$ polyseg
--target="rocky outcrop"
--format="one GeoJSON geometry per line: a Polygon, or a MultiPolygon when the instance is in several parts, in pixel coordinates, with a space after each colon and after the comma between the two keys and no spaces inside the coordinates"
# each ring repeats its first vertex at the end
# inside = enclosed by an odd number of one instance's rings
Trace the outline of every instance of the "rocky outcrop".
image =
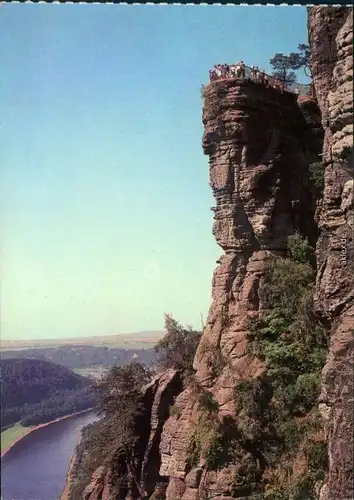
{"type": "Polygon", "coordinates": [[[320,235],[317,246],[317,257],[319,265],[317,280],[316,299],[317,310],[331,327],[331,344],[326,364],[323,373],[323,381],[321,399],[321,410],[325,420],[329,446],[329,471],[327,479],[321,491],[321,500],[348,500],[354,497],[353,483],[354,443],[353,414],[354,404],[353,400],[354,324],[353,211],[353,12],[351,8],[343,7],[334,8],[322,7],[311,7],[309,11],[309,30],[311,49],[311,65],[316,96],[321,110],[323,127],[325,134],[323,153],[323,160],[325,167],[325,190],[319,217],[320,235]]]}
{"type": "MultiPolygon", "coordinates": [[[[247,343],[248,319],[259,314],[263,307],[262,294],[265,266],[270,256],[285,251],[288,236],[297,230],[307,236],[314,245],[318,236],[314,220],[315,205],[309,189],[308,164],[318,144],[313,129],[318,133],[318,108],[311,99],[299,106],[295,96],[258,85],[252,82],[231,80],[218,82],[205,88],[204,127],[203,147],[210,160],[210,181],[216,201],[213,234],[224,252],[214,273],[212,287],[212,303],[203,335],[194,362],[197,380],[201,386],[211,392],[220,409],[220,418],[235,414],[235,388],[237,381],[259,376],[264,369],[261,363],[249,353],[247,343]],[[221,366],[215,367],[217,359],[222,360],[221,366]],[[313,148],[304,138],[313,140],[313,148]]],[[[218,471],[207,471],[203,461],[191,469],[188,463],[188,444],[198,417],[198,407],[187,389],[175,401],[181,408],[181,415],[177,420],[171,417],[164,426],[161,442],[161,474],[169,478],[166,500],[195,500],[207,498],[206,491],[214,498],[228,500],[232,498],[232,481],[238,465],[231,465],[218,471]]],[[[249,457],[258,463],[259,457],[249,457]]],[[[251,455],[247,449],[243,453],[251,455]]]]}
{"type": "Polygon", "coordinates": [[[120,461],[116,470],[108,464],[100,464],[90,476],[91,480],[87,481],[82,494],[78,498],[77,487],[78,477],[83,468],[83,459],[87,451],[82,437],[79,441],[69,469],[65,488],[60,500],[99,500],[134,499],[141,496],[140,492],[145,492],[145,496],[150,497],[157,485],[162,488],[167,479],[160,476],[160,469],[161,461],[159,447],[162,430],[164,424],[168,418],[170,408],[173,404],[175,399],[182,390],[182,381],[179,371],[171,369],[155,377],[152,382],[143,388],[142,392],[143,412],[139,416],[135,424],[136,445],[134,456],[134,462],[136,477],[128,479],[128,484],[121,488],[117,484],[117,477],[127,473],[127,468],[124,460],[120,461]]]}
{"type": "Polygon", "coordinates": [[[115,500],[116,496],[112,486],[112,478],[111,480],[112,471],[103,466],[99,466],[95,471],[92,476],[90,484],[85,487],[83,494],[83,500],[115,500]]]}

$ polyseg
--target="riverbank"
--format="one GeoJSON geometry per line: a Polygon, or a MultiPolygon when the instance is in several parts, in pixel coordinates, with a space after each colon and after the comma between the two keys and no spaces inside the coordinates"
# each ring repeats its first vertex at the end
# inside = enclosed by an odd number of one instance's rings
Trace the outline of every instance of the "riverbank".
{"type": "Polygon", "coordinates": [[[26,436],[33,432],[37,431],[37,430],[63,420],[70,418],[72,418],[78,415],[93,411],[93,407],[88,409],[84,410],[58,418],[49,422],[37,425],[38,426],[32,426],[28,427],[28,431],[20,435],[3,450],[1,450],[1,458],[2,458],[19,442],[26,436]]]}

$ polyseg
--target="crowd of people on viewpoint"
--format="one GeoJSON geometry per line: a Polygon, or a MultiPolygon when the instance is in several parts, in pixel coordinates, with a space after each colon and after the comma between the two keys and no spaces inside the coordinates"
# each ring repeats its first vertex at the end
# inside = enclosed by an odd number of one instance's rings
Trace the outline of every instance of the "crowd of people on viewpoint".
{"type": "MultiPolygon", "coordinates": [[[[256,82],[264,84],[266,86],[270,86],[281,91],[288,90],[285,81],[278,78],[267,75],[264,70],[260,70],[258,66],[247,67],[242,60],[238,63],[233,65],[223,64],[216,64],[213,69],[209,71],[210,82],[217,80],[231,78],[246,78],[256,82]]],[[[296,86],[292,91],[297,94],[300,94],[300,87],[296,86]]]]}

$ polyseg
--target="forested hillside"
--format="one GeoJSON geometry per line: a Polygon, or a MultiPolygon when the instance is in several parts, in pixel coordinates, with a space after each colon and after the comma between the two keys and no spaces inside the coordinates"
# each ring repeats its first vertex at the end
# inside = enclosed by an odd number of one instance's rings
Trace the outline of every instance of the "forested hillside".
{"type": "Polygon", "coordinates": [[[86,368],[94,366],[100,366],[108,368],[114,365],[124,365],[129,363],[133,358],[148,367],[152,366],[155,354],[153,348],[143,349],[128,349],[101,347],[86,345],[81,345],[73,346],[65,345],[58,347],[34,348],[30,349],[6,351],[2,351],[2,359],[35,359],[51,361],[71,369],[86,368]]]}
{"type": "Polygon", "coordinates": [[[16,422],[21,421],[22,425],[32,425],[46,422],[65,415],[92,407],[94,403],[94,394],[91,388],[91,382],[88,378],[78,375],[64,367],[47,361],[28,359],[2,359],[0,364],[1,370],[1,425],[2,429],[16,422]]]}

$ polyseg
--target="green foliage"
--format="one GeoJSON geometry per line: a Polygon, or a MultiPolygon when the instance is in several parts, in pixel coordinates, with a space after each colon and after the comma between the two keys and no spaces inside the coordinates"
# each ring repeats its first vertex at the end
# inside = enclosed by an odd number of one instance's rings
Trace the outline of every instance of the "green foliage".
{"type": "Polygon", "coordinates": [[[138,418],[143,412],[141,388],[151,379],[151,374],[144,366],[136,362],[132,362],[124,367],[113,367],[108,374],[102,381],[98,382],[96,386],[100,393],[100,398],[98,406],[99,413],[103,415],[102,428],[98,440],[104,442],[106,447],[106,454],[109,454],[109,449],[113,454],[119,450],[128,455],[132,453],[136,438],[135,435],[135,424],[138,418]]]}
{"type": "Polygon", "coordinates": [[[299,426],[295,419],[290,418],[279,409],[279,411],[276,415],[275,412],[277,407],[278,406],[274,405],[274,409],[275,423],[278,442],[279,450],[280,454],[283,452],[289,452],[294,451],[300,442],[302,437],[302,433],[303,429],[299,426]]]}
{"type": "Polygon", "coordinates": [[[295,477],[287,483],[276,486],[267,491],[262,494],[251,496],[251,500],[318,500],[315,490],[315,483],[313,478],[310,473],[304,473],[297,477],[295,477]]]}
{"type": "Polygon", "coordinates": [[[3,429],[21,420],[21,425],[25,426],[41,424],[76,412],[91,408],[95,405],[95,395],[91,387],[92,382],[89,378],[83,377],[64,367],[45,360],[27,359],[1,359],[1,425],[3,429]]]}
{"type": "Polygon", "coordinates": [[[209,440],[208,445],[204,453],[204,457],[206,461],[207,468],[211,470],[216,470],[220,468],[226,464],[229,459],[228,448],[228,443],[225,438],[220,427],[212,431],[209,436],[209,440]]]}
{"type": "Polygon", "coordinates": [[[201,407],[205,410],[212,413],[217,412],[219,409],[219,405],[215,400],[212,393],[208,391],[202,390],[198,396],[198,402],[201,407]]]}
{"type": "MultiPolygon", "coordinates": [[[[236,498],[247,495],[247,496],[251,495],[249,498],[253,500],[257,500],[257,495],[259,495],[257,484],[261,478],[261,474],[259,469],[254,461],[248,460],[244,460],[237,472],[234,478],[232,486],[232,493],[236,498]]],[[[259,499],[263,498],[262,496],[258,496],[259,499]]]]}
{"type": "Polygon", "coordinates": [[[295,403],[296,405],[302,413],[307,413],[312,407],[317,400],[320,392],[320,375],[319,371],[314,373],[307,373],[299,375],[296,381],[295,386],[295,403]]]}
{"type": "Polygon", "coordinates": [[[227,433],[225,424],[219,421],[218,416],[219,405],[214,399],[211,393],[201,388],[197,399],[199,406],[199,418],[192,435],[189,443],[188,454],[190,467],[195,467],[203,458],[209,470],[215,470],[221,467],[230,461],[230,449],[232,445],[232,440],[228,431],[227,433]]]}
{"type": "Polygon", "coordinates": [[[196,467],[200,461],[202,449],[202,439],[199,426],[197,425],[190,439],[187,454],[188,452],[188,462],[191,468],[196,467]]]}
{"type": "Polygon", "coordinates": [[[101,460],[104,455],[104,442],[101,443],[101,449],[97,445],[98,440],[97,437],[101,434],[102,422],[96,422],[85,427],[82,432],[82,437],[75,450],[76,460],[73,465],[72,475],[75,479],[72,484],[70,492],[71,498],[82,498],[82,494],[84,489],[90,482],[92,474],[98,466],[102,464],[101,460]]]}
{"type": "Polygon", "coordinates": [[[165,314],[165,324],[166,334],[158,343],[155,348],[157,355],[157,363],[160,368],[165,369],[173,368],[181,370],[185,374],[187,375],[193,372],[193,362],[196,350],[198,346],[201,336],[201,332],[193,330],[191,327],[187,328],[182,327],[178,322],[169,315],[165,314]]]}
{"type": "MultiPolygon", "coordinates": [[[[315,277],[313,249],[297,233],[289,238],[287,258],[276,257],[270,264],[265,274],[265,291],[263,299],[267,311],[260,319],[252,323],[249,338],[254,351],[264,362],[267,371],[255,379],[240,381],[235,388],[235,401],[237,408],[237,420],[219,421],[218,416],[218,405],[213,403],[212,395],[199,387],[197,393],[202,413],[192,437],[189,450],[191,466],[196,466],[203,458],[211,471],[229,464],[243,462],[245,450],[252,448],[273,469],[281,467],[286,476],[273,479],[274,484],[263,483],[261,471],[251,463],[238,471],[233,487],[233,497],[248,496],[253,499],[284,500],[314,499],[315,482],[323,477],[326,466],[326,455],[322,448],[309,447],[307,452],[309,467],[308,474],[293,479],[292,462],[311,433],[319,430],[316,408],[320,385],[320,377],[327,349],[327,334],[314,315],[312,297],[315,277]]],[[[208,351],[208,346],[201,346],[201,350],[208,351]]]]}
{"type": "Polygon", "coordinates": [[[238,383],[235,389],[235,394],[238,406],[247,416],[256,419],[260,422],[265,418],[264,410],[267,408],[272,397],[273,390],[267,377],[245,380],[238,383]]]}
{"type": "Polygon", "coordinates": [[[324,473],[328,466],[328,451],[327,444],[322,441],[318,442],[310,442],[306,445],[305,451],[308,462],[308,467],[310,476],[314,482],[320,481],[324,479],[324,473]]]}
{"type": "Polygon", "coordinates": [[[305,72],[306,76],[310,77],[310,50],[308,45],[304,44],[299,44],[298,47],[299,52],[291,53],[287,55],[280,53],[276,53],[270,61],[273,68],[273,76],[280,79],[289,85],[295,83],[297,79],[296,75],[293,70],[297,70],[303,67],[305,72]]]}
{"type": "Polygon", "coordinates": [[[289,488],[289,492],[290,496],[288,497],[294,500],[302,500],[306,498],[308,500],[315,500],[315,486],[310,474],[307,473],[300,476],[289,488]]]}
{"type": "Polygon", "coordinates": [[[113,475],[112,480],[118,498],[121,486],[126,487],[130,480],[137,484],[139,476],[135,468],[136,449],[138,442],[136,428],[141,426],[145,417],[144,412],[142,387],[151,380],[151,374],[144,366],[134,361],[123,367],[113,367],[107,375],[100,381],[95,386],[99,396],[98,409],[102,417],[100,421],[90,426],[84,430],[83,443],[78,446],[78,470],[74,471],[75,482],[73,498],[81,498],[84,488],[89,482],[94,471],[99,466],[110,467],[113,475]]]}
{"type": "Polygon", "coordinates": [[[309,264],[305,264],[293,261],[292,259],[279,257],[271,262],[266,270],[265,277],[264,300],[267,311],[264,316],[250,325],[251,333],[256,335],[260,340],[263,336],[270,340],[283,334],[290,326],[294,322],[305,314],[306,318],[308,317],[309,301],[311,301],[311,292],[313,288],[315,276],[314,270],[309,264]],[[304,301],[304,297],[309,297],[307,301],[304,301]]]}
{"type": "Polygon", "coordinates": [[[319,389],[320,374],[325,358],[327,346],[327,337],[323,328],[317,321],[313,312],[313,302],[312,297],[315,274],[313,269],[309,263],[313,260],[313,250],[298,233],[289,237],[288,250],[288,258],[277,257],[269,266],[265,275],[266,288],[265,301],[267,312],[258,320],[252,323],[250,330],[250,339],[256,353],[265,363],[277,399],[288,413],[296,412],[305,413],[310,410],[317,400],[319,389]]]}
{"type": "Polygon", "coordinates": [[[310,163],[309,169],[310,179],[312,183],[314,189],[315,195],[320,198],[323,194],[324,188],[324,175],[325,171],[324,166],[322,162],[316,162],[311,164],[310,163]]]}
{"type": "Polygon", "coordinates": [[[306,264],[312,264],[314,260],[314,250],[308,243],[307,239],[303,239],[299,232],[297,232],[293,235],[289,236],[288,241],[288,253],[290,258],[299,263],[306,264]]]}
{"type": "Polygon", "coordinates": [[[99,412],[107,417],[116,417],[127,414],[133,419],[140,411],[140,403],[141,395],[140,390],[143,385],[149,382],[151,378],[151,373],[140,363],[133,361],[124,367],[113,366],[107,375],[100,381],[96,382],[95,388],[100,392],[100,397],[98,405],[99,412]]]}
{"type": "Polygon", "coordinates": [[[311,77],[310,62],[310,49],[308,44],[299,44],[298,47],[299,53],[300,51],[300,56],[298,64],[299,68],[302,67],[304,68],[304,73],[305,71],[306,76],[311,77]]]}
{"type": "Polygon", "coordinates": [[[235,455],[238,443],[238,434],[233,420],[229,421],[225,419],[221,422],[216,415],[213,415],[209,413],[209,415],[205,415],[200,419],[199,424],[201,430],[200,434],[201,438],[201,457],[204,458],[206,465],[209,470],[217,470],[232,462],[235,458],[235,455]]]}
{"type": "Polygon", "coordinates": [[[269,264],[264,277],[265,282],[263,300],[265,311],[259,319],[251,322],[249,337],[251,348],[264,363],[266,370],[257,378],[240,381],[235,388],[235,399],[237,419],[219,421],[217,404],[213,406],[209,392],[199,392],[199,403],[204,410],[193,435],[190,446],[191,464],[197,465],[202,458],[209,469],[215,470],[229,463],[244,464],[235,477],[232,495],[236,497],[246,496],[256,500],[315,500],[315,484],[324,477],[327,466],[327,451],[324,443],[313,443],[309,437],[316,433],[321,436],[321,423],[316,409],[320,387],[321,374],[327,350],[327,333],[315,316],[312,296],[315,287],[314,251],[298,233],[289,238],[287,257],[275,257],[269,264]],[[249,450],[273,472],[263,480],[262,471],[245,460],[245,450],[249,450]],[[309,466],[305,475],[297,476],[294,470],[295,458],[305,452],[309,466]]]}
{"type": "Polygon", "coordinates": [[[281,53],[276,53],[270,61],[270,63],[273,68],[272,76],[278,78],[288,85],[295,83],[297,79],[293,69],[298,69],[298,65],[300,62],[300,54],[292,53],[288,55],[285,55],[281,53]]]}
{"type": "Polygon", "coordinates": [[[328,339],[327,332],[318,321],[313,310],[313,294],[315,278],[313,250],[298,233],[289,238],[287,257],[276,257],[269,265],[265,273],[264,300],[265,311],[259,319],[251,321],[249,339],[253,352],[265,363],[266,371],[260,378],[240,382],[235,389],[235,400],[238,410],[237,426],[244,438],[251,442],[260,449],[268,466],[282,470],[286,477],[273,478],[267,488],[261,493],[253,491],[251,498],[257,498],[258,493],[266,500],[313,499],[315,483],[323,477],[327,466],[325,445],[310,444],[307,452],[309,467],[306,475],[292,479],[292,470],[285,471],[285,462],[289,464],[301,451],[303,444],[311,433],[319,431],[319,421],[316,411],[320,388],[321,372],[326,358],[328,339]]]}

